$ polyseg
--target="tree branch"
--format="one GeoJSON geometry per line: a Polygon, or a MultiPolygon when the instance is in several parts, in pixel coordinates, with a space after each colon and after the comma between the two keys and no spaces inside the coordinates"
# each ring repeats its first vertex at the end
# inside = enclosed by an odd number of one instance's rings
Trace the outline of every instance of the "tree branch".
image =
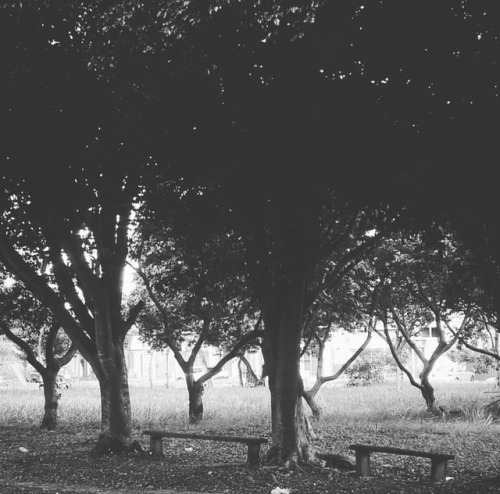
{"type": "Polygon", "coordinates": [[[240,339],[234,346],[229,353],[226,354],[210,371],[206,373],[196,381],[201,384],[207,381],[214,376],[220,372],[225,364],[237,356],[239,352],[243,347],[251,342],[256,339],[262,336],[262,331],[254,329],[253,331],[247,334],[240,339]]]}
{"type": "Polygon", "coordinates": [[[404,366],[396,352],[391,338],[390,337],[388,332],[388,328],[387,324],[384,324],[384,333],[386,337],[386,340],[389,346],[389,348],[394,359],[399,368],[406,374],[411,384],[415,387],[421,390],[423,389],[422,385],[416,382],[411,372],[404,366]]]}
{"type": "Polygon", "coordinates": [[[2,320],[0,320],[0,328],[5,336],[17,346],[25,353],[27,361],[32,365],[39,374],[42,375],[45,373],[46,369],[43,365],[37,358],[33,350],[28,343],[16,335],[12,332],[7,324],[2,320]]]}

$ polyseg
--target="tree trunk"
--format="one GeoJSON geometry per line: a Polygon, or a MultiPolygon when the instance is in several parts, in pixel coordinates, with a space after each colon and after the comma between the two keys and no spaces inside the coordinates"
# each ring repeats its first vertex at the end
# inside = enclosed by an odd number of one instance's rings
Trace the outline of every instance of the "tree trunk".
{"type": "Polygon", "coordinates": [[[300,374],[300,345],[302,333],[303,300],[305,273],[299,271],[301,265],[298,263],[277,281],[276,278],[266,300],[264,313],[265,331],[263,349],[269,380],[271,401],[272,442],[267,458],[268,462],[293,464],[309,460],[312,456],[310,449],[310,434],[303,407],[303,383],[300,374]]]}
{"type": "Polygon", "coordinates": [[[427,368],[428,366],[424,365],[424,368],[420,375],[421,387],[421,393],[426,403],[428,411],[434,413],[438,411],[436,405],[436,401],[435,394],[433,386],[429,383],[429,375],[432,369],[433,368],[427,368]]]}
{"type": "Polygon", "coordinates": [[[245,385],[243,377],[242,362],[240,358],[238,361],[238,372],[240,387],[244,387],[245,385]]]}
{"type": "Polygon", "coordinates": [[[57,426],[58,416],[58,406],[60,395],[57,385],[57,381],[58,369],[54,371],[48,369],[42,374],[44,395],[44,415],[40,426],[42,429],[55,430],[57,426]]]}
{"type": "Polygon", "coordinates": [[[114,358],[108,360],[100,359],[100,366],[105,372],[94,371],[99,381],[101,397],[101,432],[99,440],[93,450],[93,454],[97,456],[109,453],[120,453],[130,451],[132,446],[132,431],[131,408],[128,380],[128,375],[123,345],[118,343],[115,346],[114,358]]]}
{"type": "Polygon", "coordinates": [[[189,398],[189,424],[197,424],[203,420],[203,415],[204,411],[203,406],[203,400],[204,386],[196,381],[194,379],[193,375],[191,374],[186,376],[189,398]]]}
{"type": "Polygon", "coordinates": [[[403,378],[404,377],[402,372],[398,366],[396,366],[396,377],[397,389],[398,391],[401,390],[402,386],[402,382],[403,378]]]}
{"type": "Polygon", "coordinates": [[[322,412],[321,408],[317,402],[316,397],[317,392],[313,387],[310,391],[304,390],[302,395],[312,412],[312,416],[315,421],[319,421],[321,417],[321,412],[322,412]]]}
{"type": "Polygon", "coordinates": [[[244,363],[246,370],[246,384],[251,386],[255,386],[257,385],[259,380],[252,368],[249,361],[248,361],[244,355],[242,355],[238,358],[240,358],[240,363],[244,363]]]}

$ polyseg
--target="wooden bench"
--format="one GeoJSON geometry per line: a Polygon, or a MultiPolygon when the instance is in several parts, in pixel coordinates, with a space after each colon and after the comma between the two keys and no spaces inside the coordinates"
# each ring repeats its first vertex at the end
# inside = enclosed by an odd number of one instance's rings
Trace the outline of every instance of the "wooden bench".
{"type": "Polygon", "coordinates": [[[162,455],[162,439],[165,438],[188,439],[201,440],[207,440],[242,443],[246,444],[248,448],[247,462],[251,465],[258,465],[260,462],[260,445],[268,442],[268,440],[264,438],[254,437],[245,437],[227,436],[203,434],[186,433],[172,432],[160,430],[145,430],[143,434],[150,436],[150,441],[151,451],[153,455],[162,455]]]}
{"type": "Polygon", "coordinates": [[[431,459],[431,481],[437,481],[446,480],[446,476],[448,461],[453,460],[454,456],[450,454],[417,451],[391,447],[383,447],[368,445],[351,445],[350,448],[355,451],[356,461],[356,472],[358,476],[370,476],[370,452],[383,453],[422,457],[431,459]]]}

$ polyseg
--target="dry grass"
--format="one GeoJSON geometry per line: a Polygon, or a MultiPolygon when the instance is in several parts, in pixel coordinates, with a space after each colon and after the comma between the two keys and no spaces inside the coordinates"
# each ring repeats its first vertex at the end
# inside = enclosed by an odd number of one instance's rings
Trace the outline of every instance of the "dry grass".
{"type": "MultiPolygon", "coordinates": [[[[406,383],[399,389],[392,383],[357,388],[337,387],[323,387],[318,396],[318,400],[323,409],[325,423],[345,424],[382,422],[419,421],[427,418],[424,402],[418,391],[406,383]]],[[[230,427],[238,425],[243,417],[248,426],[261,426],[268,424],[270,415],[269,390],[265,388],[214,387],[206,389],[204,397],[205,422],[208,427],[230,427]]],[[[181,388],[168,389],[164,386],[146,387],[131,386],[131,397],[134,423],[137,428],[159,427],[180,428],[187,426],[188,396],[186,390],[181,388]]],[[[436,386],[437,403],[453,411],[455,422],[487,426],[496,418],[485,406],[491,399],[492,388],[478,383],[448,383],[436,386]]],[[[35,425],[39,423],[43,409],[43,395],[37,386],[1,388],[0,421],[6,425],[35,425]]],[[[98,426],[100,418],[100,403],[97,385],[75,385],[67,390],[63,390],[60,405],[60,425],[98,426]]]]}

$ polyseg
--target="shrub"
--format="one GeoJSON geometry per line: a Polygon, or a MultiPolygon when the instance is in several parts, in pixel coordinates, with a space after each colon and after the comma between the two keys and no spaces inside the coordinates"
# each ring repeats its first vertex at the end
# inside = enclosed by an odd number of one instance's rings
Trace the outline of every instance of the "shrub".
{"type": "Polygon", "coordinates": [[[391,355],[388,351],[380,350],[373,350],[369,351],[365,351],[346,371],[348,378],[347,386],[365,386],[377,383],[382,382],[384,378],[384,368],[390,367],[394,367],[395,363],[391,355]]]}

